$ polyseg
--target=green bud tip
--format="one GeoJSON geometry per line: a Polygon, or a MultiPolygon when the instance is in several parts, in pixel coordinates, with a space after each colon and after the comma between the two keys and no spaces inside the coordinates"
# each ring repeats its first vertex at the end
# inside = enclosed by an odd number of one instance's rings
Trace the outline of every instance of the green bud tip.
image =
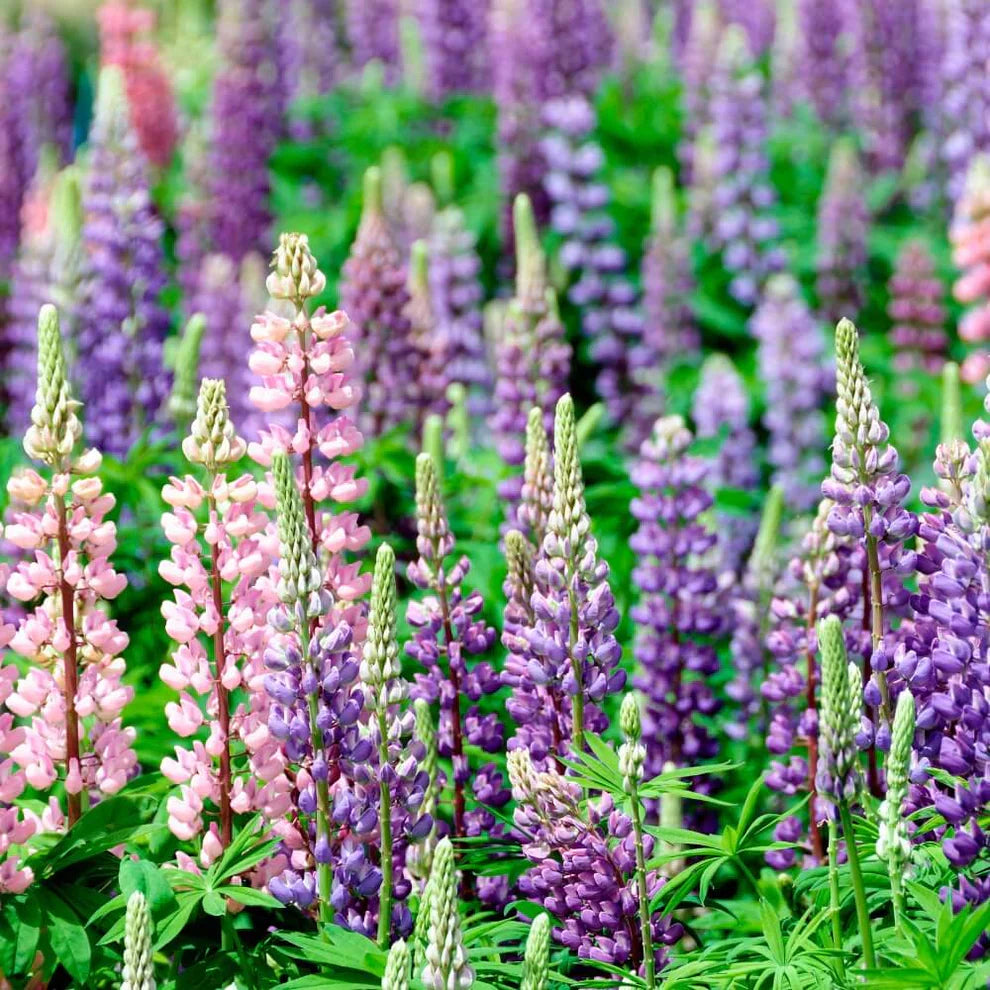
{"type": "Polygon", "coordinates": [[[423,240],[416,240],[410,248],[410,264],[409,277],[410,285],[422,291],[428,291],[428,275],[429,251],[427,243],[423,240]]]}
{"type": "Polygon", "coordinates": [[[381,986],[383,990],[408,990],[410,979],[411,957],[408,946],[404,940],[400,939],[390,947],[381,986]]]}
{"type": "Polygon", "coordinates": [[[363,213],[368,214],[379,214],[383,212],[382,169],[377,166],[371,166],[365,171],[363,182],[363,213]]]}
{"type": "Polygon", "coordinates": [[[943,365],[942,374],[942,393],[940,435],[941,442],[946,444],[963,438],[962,415],[962,406],[960,385],[959,366],[954,362],[947,362],[943,365]]]}
{"type": "Polygon", "coordinates": [[[641,717],[638,703],[635,692],[630,691],[623,699],[620,710],[620,727],[625,737],[632,742],[638,742],[641,736],[641,717]]]}
{"type": "Polygon", "coordinates": [[[62,251],[70,250],[79,242],[83,220],[81,197],[80,169],[76,165],[65,167],[55,178],[52,194],[53,226],[57,243],[62,251]]]}
{"type": "Polygon", "coordinates": [[[656,235],[664,235],[668,236],[674,231],[676,224],[675,185],[672,170],[664,165],[654,169],[652,180],[651,211],[651,230],[656,235]]]}
{"type": "Polygon", "coordinates": [[[778,540],[782,525],[784,505],[784,491],[780,485],[774,485],[770,490],[764,503],[758,531],[754,543],[751,559],[756,570],[767,570],[772,568],[778,540]]]}
{"type": "Polygon", "coordinates": [[[428,454],[433,458],[435,468],[438,475],[442,472],[442,467],[444,463],[444,421],[440,415],[435,413],[427,416],[423,425],[423,453],[428,454]]]}
{"type": "Polygon", "coordinates": [[[551,924],[549,915],[543,912],[533,920],[527,937],[524,958],[521,990],[545,990],[549,976],[549,967],[551,924]]]}
{"type": "Polygon", "coordinates": [[[124,77],[120,68],[114,65],[105,65],[99,71],[96,105],[94,113],[96,123],[105,128],[128,122],[128,105],[124,77]]]}
{"type": "Polygon", "coordinates": [[[835,338],[836,359],[848,366],[859,358],[859,340],[857,330],[853,322],[846,318],[841,318],[836,327],[835,338]]]}
{"type": "Polygon", "coordinates": [[[454,181],[454,168],[453,157],[448,151],[444,150],[433,155],[430,164],[431,179],[434,190],[439,201],[445,205],[453,199],[454,181]]]}

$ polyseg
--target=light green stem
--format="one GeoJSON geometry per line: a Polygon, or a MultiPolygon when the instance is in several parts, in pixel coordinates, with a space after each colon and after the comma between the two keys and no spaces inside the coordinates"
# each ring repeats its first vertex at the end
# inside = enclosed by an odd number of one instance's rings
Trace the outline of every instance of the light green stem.
{"type": "Polygon", "coordinates": [[[641,935],[643,950],[645,980],[647,990],[655,990],[656,984],[655,957],[652,937],[651,916],[647,886],[645,853],[643,841],[642,810],[637,790],[634,783],[631,795],[632,817],[636,851],[636,870],[639,904],[641,935]]]}
{"type": "Polygon", "coordinates": [[[891,884],[893,917],[896,932],[902,933],[902,922],[905,911],[905,907],[900,865],[891,858],[888,862],[888,870],[891,884]]]}
{"type": "Polygon", "coordinates": [[[852,822],[851,814],[847,803],[844,799],[839,804],[840,819],[845,840],[856,909],[863,947],[864,966],[869,969],[876,969],[876,960],[873,947],[869,913],[852,822]]]}
{"type": "Polygon", "coordinates": [[[838,870],[838,830],[836,820],[830,819],[828,824],[829,836],[829,846],[828,850],[829,862],[830,908],[833,946],[838,954],[840,972],[844,977],[845,969],[843,954],[841,924],[840,913],[840,896],[838,870]]]}
{"type": "Polygon", "coordinates": [[[391,796],[384,779],[384,771],[389,762],[386,712],[383,709],[378,711],[380,771],[382,772],[380,810],[381,858],[382,881],[379,898],[378,942],[381,947],[386,950],[390,947],[390,936],[393,884],[391,796]]]}

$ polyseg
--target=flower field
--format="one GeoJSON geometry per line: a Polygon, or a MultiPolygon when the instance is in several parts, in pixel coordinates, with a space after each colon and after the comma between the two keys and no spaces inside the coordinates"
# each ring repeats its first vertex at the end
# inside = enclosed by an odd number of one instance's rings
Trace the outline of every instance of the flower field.
{"type": "Polygon", "coordinates": [[[93,0],[7,0],[0,10],[0,990],[268,990],[656,990],[969,990],[990,985],[990,12],[985,0],[93,0]]]}

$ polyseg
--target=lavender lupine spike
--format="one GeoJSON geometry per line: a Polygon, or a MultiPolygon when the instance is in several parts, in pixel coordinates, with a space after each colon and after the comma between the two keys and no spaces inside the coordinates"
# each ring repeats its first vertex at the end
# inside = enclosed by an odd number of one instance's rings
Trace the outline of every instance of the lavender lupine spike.
{"type": "Polygon", "coordinates": [[[552,130],[541,142],[549,170],[544,182],[553,206],[551,225],[564,239],[559,255],[560,262],[574,277],[567,296],[581,311],[582,330],[590,342],[590,356],[599,369],[596,387],[616,425],[626,424],[639,403],[632,360],[644,357],[640,343],[644,329],[638,290],[624,273],[627,266],[626,254],[616,242],[615,226],[608,212],[609,191],[601,176],[604,159],[602,149],[594,139],[595,110],[587,99],[578,95],[550,101],[544,108],[544,119],[552,130]]]}
{"type": "MultiPolygon", "coordinates": [[[[329,93],[342,72],[343,54],[339,47],[336,0],[288,0],[279,26],[280,64],[288,104],[303,102],[329,93]]],[[[309,119],[296,117],[290,120],[290,131],[294,137],[305,139],[311,136],[313,129],[309,119]]]]}
{"type": "Polygon", "coordinates": [[[822,494],[835,502],[827,520],[831,532],[862,542],[866,549],[870,588],[871,667],[876,679],[868,685],[864,696],[869,706],[879,706],[884,730],[875,741],[885,749],[893,710],[886,675],[892,664],[892,652],[884,643],[893,613],[908,602],[901,576],[914,571],[916,554],[902,545],[917,533],[918,521],[914,514],[902,506],[910,491],[910,479],[899,471],[898,451],[889,442],[889,430],[873,400],[860,358],[858,331],[849,320],[841,320],[836,329],[837,410],[830,477],[822,483],[822,494]]]}
{"type": "Polygon", "coordinates": [[[640,493],[629,510],[639,525],[629,544],[639,559],[632,576],[641,597],[630,613],[637,626],[635,656],[640,669],[633,683],[645,695],[644,728],[648,776],[660,773],[669,761],[676,766],[696,764],[717,754],[717,742],[701,719],[716,713],[720,705],[707,682],[719,670],[715,642],[724,630],[725,617],[718,603],[718,581],[709,563],[716,539],[703,520],[713,501],[705,486],[707,463],[686,453],[693,437],[679,416],[659,418],[650,439],[644,442],[630,476],[640,493]]]}
{"type": "Polygon", "coordinates": [[[700,0],[692,4],[689,30],[681,60],[681,69],[685,128],[677,151],[686,181],[692,182],[694,177],[696,141],[711,122],[710,83],[714,70],[721,31],[720,14],[716,0],[700,0]]]}
{"type": "Polygon", "coordinates": [[[429,414],[443,415],[448,409],[446,393],[450,380],[449,356],[450,348],[444,330],[436,318],[428,270],[430,263],[427,242],[418,239],[411,245],[407,291],[410,298],[403,312],[409,324],[410,339],[413,347],[405,372],[417,393],[410,396],[411,410],[422,433],[422,424],[429,414]]]}
{"type": "Polygon", "coordinates": [[[416,387],[414,377],[409,375],[407,366],[415,351],[406,310],[409,299],[406,272],[383,211],[381,170],[373,166],[365,173],[363,207],[360,225],[344,268],[340,291],[341,305],[348,313],[356,329],[356,349],[360,356],[361,373],[366,383],[366,413],[372,434],[377,435],[407,420],[409,410],[415,406],[409,390],[416,387]]]}
{"type": "MultiPolygon", "coordinates": [[[[552,290],[547,288],[546,259],[539,244],[531,204],[526,196],[518,196],[514,211],[516,238],[517,268],[515,295],[507,308],[496,343],[495,407],[490,420],[497,450],[505,463],[513,467],[523,464],[525,451],[523,438],[529,410],[535,406],[544,410],[544,424],[550,432],[554,405],[566,391],[571,356],[552,290]]],[[[516,476],[504,480],[499,486],[499,494],[507,503],[510,517],[521,490],[521,479],[516,476]]]]}
{"type": "Polygon", "coordinates": [[[830,323],[844,317],[855,319],[864,300],[864,281],[867,258],[867,235],[870,220],[863,195],[865,186],[863,174],[855,148],[849,139],[837,140],[832,149],[825,184],[818,204],[818,222],[816,272],[816,288],[821,314],[830,323]]]}
{"type": "Polygon", "coordinates": [[[620,619],[608,581],[609,565],[598,559],[597,548],[585,502],[572,399],[566,394],[558,401],[555,414],[553,507],[548,518],[546,535],[534,571],[539,586],[531,600],[536,623],[526,634],[536,662],[529,665],[530,679],[540,687],[557,686],[571,703],[570,748],[577,753],[584,749],[584,731],[601,731],[606,722],[600,707],[606,696],[623,688],[626,673],[617,666],[622,652],[614,633],[620,619]]]}
{"type": "Polygon", "coordinates": [[[449,839],[445,838],[438,843],[435,856],[431,895],[429,901],[429,926],[427,936],[426,961],[421,978],[424,986],[432,990],[465,990],[473,985],[474,973],[469,963],[460,928],[458,886],[453,847],[449,839]]]}
{"type": "Polygon", "coordinates": [[[753,3],[749,3],[744,0],[718,0],[722,16],[727,25],[737,25],[744,30],[748,46],[756,58],[760,57],[768,51],[780,28],[779,22],[775,24],[775,12],[773,0],[757,0],[753,3]]]}
{"type": "Polygon", "coordinates": [[[952,0],[946,6],[946,33],[945,48],[941,62],[940,103],[941,156],[948,173],[947,191],[950,203],[956,204],[964,191],[967,171],[976,155],[990,153],[990,87],[987,83],[987,59],[990,52],[990,10],[979,0],[952,0]]]}
{"type": "Polygon", "coordinates": [[[549,43],[546,62],[542,67],[543,99],[553,99],[569,94],[578,94],[589,97],[593,94],[603,71],[611,61],[613,37],[603,0],[537,0],[530,9],[530,15],[541,21],[542,30],[549,43]]]}
{"type": "Polygon", "coordinates": [[[430,92],[433,98],[441,101],[454,94],[482,91],[490,80],[490,48],[487,44],[487,5],[466,0],[419,0],[417,13],[425,50],[430,92]]]}
{"type": "Polygon", "coordinates": [[[776,0],[776,24],[770,56],[770,80],[772,113],[777,120],[790,118],[801,97],[802,73],[806,70],[801,60],[801,42],[797,20],[797,10],[794,0],[776,0]]]}
{"type": "Polygon", "coordinates": [[[934,259],[923,241],[915,240],[907,243],[898,254],[895,270],[890,280],[888,313],[893,324],[889,337],[895,349],[893,367],[899,374],[898,383],[902,396],[916,395],[919,373],[933,376],[939,373],[946,359],[948,340],[945,327],[946,313],[942,303],[943,287],[935,272],[934,259]]]}
{"type": "Polygon", "coordinates": [[[376,60],[384,69],[386,80],[391,84],[398,80],[400,65],[399,20],[399,0],[346,0],[346,32],[354,66],[359,69],[376,60]]]}
{"type": "Polygon", "coordinates": [[[824,332],[801,297],[798,283],[788,274],[778,274],[768,281],[762,301],[750,320],[750,330],[758,343],[758,368],[764,385],[765,407],[763,422],[769,436],[767,458],[772,470],[771,481],[784,489],[786,499],[799,511],[809,511],[818,503],[818,482],[824,472],[825,417],[822,408],[831,389],[831,373],[826,364],[824,332]]]}
{"type": "MultiPolygon", "coordinates": [[[[724,727],[726,732],[732,738],[746,738],[750,731],[750,722],[757,712],[760,698],[758,684],[767,683],[769,672],[769,655],[766,646],[771,598],[777,573],[776,554],[784,507],[783,489],[775,485],[766,498],[755,542],[739,590],[732,601],[734,616],[731,644],[733,678],[726,690],[727,695],[739,706],[740,714],[724,727]]],[[[759,727],[763,734],[769,729],[767,704],[764,700],[764,724],[759,727]]]]}
{"type": "Polygon", "coordinates": [[[722,252],[723,265],[731,275],[729,293],[743,305],[755,305],[766,275],[782,267],[783,259],[779,250],[772,245],[778,235],[776,221],[769,215],[777,197],[769,180],[769,162],[765,151],[767,139],[766,104],[762,77],[754,65],[741,28],[729,27],[723,36],[711,80],[711,110],[714,139],[718,149],[716,168],[714,248],[722,252]]]}
{"type": "Polygon", "coordinates": [[[804,95],[814,108],[820,120],[829,127],[835,127],[841,119],[844,111],[847,81],[846,57],[842,46],[843,16],[842,6],[834,0],[798,0],[799,35],[801,42],[801,77],[804,87],[804,95]]]}
{"type": "Polygon", "coordinates": [[[553,505],[553,493],[554,477],[553,460],[541,410],[534,406],[527,416],[524,470],[520,503],[517,512],[517,522],[535,552],[542,546],[553,505]]]}
{"type": "Polygon", "coordinates": [[[77,360],[88,370],[80,385],[87,412],[87,435],[90,442],[109,453],[123,457],[145,428],[157,420],[170,387],[170,377],[163,363],[163,343],[169,328],[169,315],[158,298],[166,284],[165,263],[162,242],[164,227],[151,202],[147,169],[130,122],[120,69],[106,66],[100,73],[96,112],[89,140],[90,152],[82,199],[83,211],[81,293],[77,360]]]}
{"type": "Polygon", "coordinates": [[[217,35],[221,63],[213,84],[210,112],[211,128],[206,174],[207,186],[206,237],[214,251],[222,251],[238,263],[250,252],[266,255],[271,242],[270,185],[267,162],[284,130],[285,91],[279,76],[277,57],[279,49],[275,13],[268,0],[219,0],[217,35]]]}
{"type": "Polygon", "coordinates": [[[475,413],[486,413],[490,410],[492,374],[482,336],[482,286],[480,281],[481,261],[476,248],[476,238],[467,228],[462,210],[450,204],[435,215],[429,237],[429,280],[435,315],[448,347],[448,373],[451,381],[462,384],[468,391],[469,408],[475,413]]]}
{"type": "Polygon", "coordinates": [[[834,805],[853,802],[861,793],[863,781],[860,773],[856,737],[862,717],[861,678],[857,666],[848,661],[841,623],[836,616],[830,616],[819,622],[818,641],[821,651],[822,683],[820,725],[820,757],[817,779],[818,792],[834,805]]]}
{"type": "MultiPolygon", "coordinates": [[[[707,358],[701,369],[701,377],[693,398],[692,411],[696,435],[700,438],[722,437],[721,447],[714,457],[708,483],[713,492],[725,488],[748,492],[756,491],[759,480],[756,455],[756,439],[749,425],[749,403],[744,384],[732,361],[724,355],[716,354],[707,358]]],[[[737,516],[718,514],[719,529],[732,535],[721,543],[723,568],[729,572],[737,572],[750,547],[757,526],[737,516]]]]}
{"type": "Polygon", "coordinates": [[[477,701],[499,689],[499,680],[491,664],[482,661],[468,667],[468,659],[488,652],[496,634],[480,617],[484,603],[478,591],[466,595],[462,586],[471,566],[466,556],[451,562],[454,544],[440,490],[436,464],[431,454],[421,452],[416,461],[417,541],[418,558],[408,566],[407,576],[416,587],[429,593],[419,601],[413,600],[407,605],[407,620],[415,633],[406,646],[407,653],[426,670],[416,674],[412,695],[439,704],[439,753],[452,760],[454,793],[453,832],[456,836],[477,835],[496,827],[494,817],[482,805],[500,806],[508,799],[493,763],[472,769],[465,746],[475,746],[490,754],[502,748],[502,728],[495,714],[481,714],[477,701]],[[468,810],[466,793],[469,784],[479,805],[468,810]]]}

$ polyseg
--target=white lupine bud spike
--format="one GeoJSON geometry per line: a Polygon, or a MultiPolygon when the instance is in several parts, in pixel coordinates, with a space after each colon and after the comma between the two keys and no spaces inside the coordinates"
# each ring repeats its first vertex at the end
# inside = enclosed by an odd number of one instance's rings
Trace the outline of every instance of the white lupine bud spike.
{"type": "Polygon", "coordinates": [[[368,627],[360,670],[361,679],[368,687],[367,704],[375,711],[385,710],[389,705],[401,700],[403,685],[396,632],[396,610],[395,557],[390,545],[382,543],[377,553],[372,588],[368,627]]]}
{"type": "Polygon", "coordinates": [[[272,272],[266,280],[266,288],[273,298],[288,300],[300,304],[305,300],[320,294],[324,290],[326,283],[325,277],[318,267],[317,262],[310,249],[307,235],[300,233],[282,233],[272,259],[272,272]]]}
{"type": "Polygon", "coordinates": [[[820,736],[821,752],[817,781],[820,792],[834,802],[852,799],[859,789],[860,784],[855,736],[859,728],[862,710],[862,683],[858,668],[848,661],[841,622],[832,614],[818,623],[818,640],[821,657],[822,682],[820,716],[820,736]]]}
{"type": "Polygon", "coordinates": [[[411,959],[409,949],[405,941],[401,939],[392,945],[389,951],[381,986],[383,990],[408,990],[410,983],[411,969],[411,959]]]}
{"type": "Polygon", "coordinates": [[[197,312],[188,321],[182,335],[177,344],[174,361],[174,373],[173,386],[169,401],[169,410],[175,420],[184,425],[195,417],[197,410],[197,382],[201,343],[206,324],[204,316],[197,312]]]}
{"type": "Polygon", "coordinates": [[[190,435],[183,440],[182,451],[189,461],[201,464],[211,471],[240,460],[246,452],[246,442],[237,435],[229,414],[224,380],[204,378],[200,385],[196,416],[191,426],[190,435]]]}
{"type": "Polygon", "coordinates": [[[431,885],[429,925],[426,950],[426,963],[423,969],[422,982],[430,990],[465,990],[473,985],[474,977],[461,936],[456,871],[453,847],[449,839],[444,838],[438,844],[435,852],[431,885]]]}
{"type": "Polygon", "coordinates": [[[121,990],[155,990],[156,986],[153,963],[153,929],[150,911],[144,894],[140,891],[134,891],[128,898],[126,909],[125,933],[121,990]]]}
{"type": "Polygon", "coordinates": [[[506,761],[507,769],[514,798],[520,802],[528,800],[531,795],[535,793],[538,785],[537,772],[534,766],[528,749],[522,748],[508,752],[506,761]]]}
{"type": "Polygon", "coordinates": [[[904,806],[908,792],[908,780],[915,729],[915,701],[910,690],[904,689],[898,697],[892,728],[890,749],[885,767],[886,774],[887,794],[879,809],[879,831],[876,849],[878,857],[887,860],[891,870],[901,871],[910,858],[911,847],[904,815],[904,806]]]}
{"type": "Polygon", "coordinates": [[[287,454],[278,451],[273,457],[271,465],[275,492],[277,525],[280,546],[279,579],[276,591],[280,600],[289,605],[305,604],[309,613],[315,612],[307,606],[310,600],[318,596],[322,586],[322,581],[305,516],[305,510],[287,454]]]}
{"type": "Polygon", "coordinates": [[[562,541],[569,541],[570,556],[577,558],[590,528],[590,521],[586,509],[584,497],[584,487],[575,428],[574,406],[570,394],[565,394],[557,402],[555,413],[554,448],[554,485],[553,506],[548,523],[548,531],[562,541]]]}
{"type": "Polygon", "coordinates": [[[642,781],[646,756],[645,747],[640,743],[641,731],[641,723],[639,707],[635,693],[631,691],[625,695],[620,710],[620,724],[625,740],[620,746],[618,756],[619,771],[622,775],[625,794],[634,796],[638,785],[642,781]]]}
{"type": "Polygon", "coordinates": [[[54,467],[65,467],[82,433],[82,426],[75,411],[81,406],[72,396],[63,353],[58,313],[54,306],[45,303],[40,309],[38,319],[38,376],[35,404],[31,412],[31,424],[25,435],[23,446],[28,456],[54,467]]]}
{"type": "Polygon", "coordinates": [[[549,915],[544,913],[537,916],[532,922],[526,943],[523,967],[523,974],[520,990],[546,990],[549,977],[549,964],[551,927],[549,915]]]}
{"type": "Polygon", "coordinates": [[[515,298],[520,301],[538,305],[542,303],[546,290],[546,260],[539,238],[531,201],[525,193],[519,193],[513,202],[513,223],[516,253],[516,289],[515,298]]]}
{"type": "Polygon", "coordinates": [[[528,415],[526,429],[524,471],[520,505],[517,511],[520,523],[527,529],[533,544],[537,547],[541,546],[553,504],[553,469],[549,441],[544,425],[542,410],[533,406],[528,415]]]}

